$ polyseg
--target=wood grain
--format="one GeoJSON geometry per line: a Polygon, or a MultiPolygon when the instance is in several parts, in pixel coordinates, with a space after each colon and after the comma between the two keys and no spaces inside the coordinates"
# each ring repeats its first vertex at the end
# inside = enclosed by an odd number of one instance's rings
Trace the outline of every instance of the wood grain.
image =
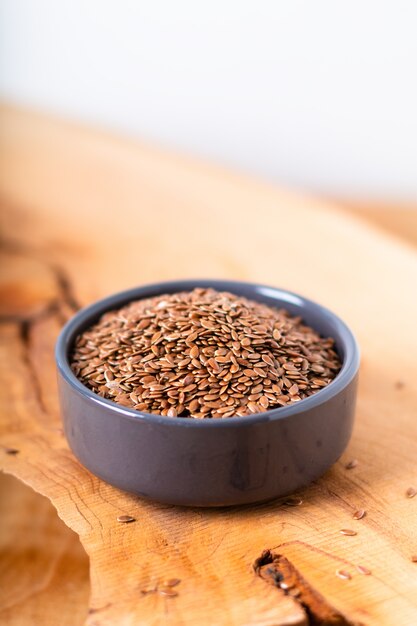
{"type": "Polygon", "coordinates": [[[321,202],[134,142],[6,107],[1,112],[0,182],[3,253],[1,348],[1,466],[50,499],[60,516],[78,534],[91,562],[90,626],[149,624],[281,625],[315,623],[308,605],[303,605],[303,597],[319,597],[349,624],[409,626],[417,622],[417,568],[410,555],[417,552],[415,526],[417,499],[405,498],[406,489],[417,482],[414,440],[417,435],[416,297],[417,255],[408,247],[321,202]],[[150,281],[193,276],[257,280],[298,291],[331,307],[346,319],[358,336],[363,356],[357,419],[353,439],[344,457],[323,478],[300,494],[304,503],[298,507],[283,506],[275,502],[259,506],[209,511],[157,505],[118,491],[93,477],[72,456],[61,433],[55,386],[53,347],[59,328],[76,307],[117,290],[150,281]],[[252,567],[266,549],[285,558],[311,593],[296,597],[264,580],[252,567]],[[168,598],[156,592],[143,595],[142,590],[173,577],[181,579],[176,597],[168,598]],[[132,514],[138,521],[123,526],[115,521],[118,514],[132,514]],[[353,579],[343,581],[334,574],[338,568],[349,569],[353,579]],[[351,518],[357,508],[366,508],[367,516],[358,522],[351,518]],[[348,527],[359,531],[354,537],[341,536],[338,530],[348,527]],[[360,563],[373,572],[365,577],[354,569],[360,563]],[[358,458],[358,467],[346,471],[345,464],[351,458],[358,458]],[[7,454],[7,447],[19,450],[18,454],[7,454]]]}
{"type": "Polygon", "coordinates": [[[89,561],[77,535],[66,526],[58,517],[56,511],[49,500],[35,492],[12,476],[0,473],[0,621],[3,626],[21,626],[25,624],[38,624],[44,626],[82,626],[87,616],[89,592],[89,561]]]}
{"type": "Polygon", "coordinates": [[[391,203],[338,200],[338,204],[361,219],[365,220],[383,231],[400,239],[416,248],[417,246],[417,204],[409,203],[391,203]]]}

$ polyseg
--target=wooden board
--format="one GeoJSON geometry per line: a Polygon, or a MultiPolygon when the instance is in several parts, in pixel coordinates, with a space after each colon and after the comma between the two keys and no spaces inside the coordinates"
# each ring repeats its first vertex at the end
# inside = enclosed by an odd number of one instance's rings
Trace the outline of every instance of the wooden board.
{"type": "Polygon", "coordinates": [[[340,202],[340,205],[356,215],[358,217],[372,223],[382,230],[391,234],[410,244],[414,247],[417,247],[417,204],[393,204],[354,202],[345,202],[340,202]]]}
{"type": "Polygon", "coordinates": [[[410,249],[324,203],[134,142],[12,109],[1,110],[0,187],[2,213],[1,346],[1,466],[50,499],[64,522],[78,534],[90,560],[91,589],[89,626],[157,624],[274,625],[323,623],[409,626],[417,622],[417,564],[410,559],[417,551],[415,527],[417,500],[405,497],[406,488],[417,485],[416,442],[417,375],[416,293],[417,255],[410,249]],[[277,504],[208,511],[156,505],[123,493],[92,477],[71,455],[60,430],[52,347],[62,322],[77,308],[111,292],[150,281],[193,276],[256,280],[296,290],[329,306],[345,318],[359,337],[363,358],[356,427],[350,447],[341,461],[302,495],[300,508],[277,504]],[[181,579],[176,598],[141,591],[172,577],[181,579]],[[273,550],[271,571],[253,567],[267,549],[273,550]],[[290,592],[276,588],[276,569],[296,586],[290,592]],[[125,512],[138,520],[128,525],[117,524],[116,517],[125,512]],[[367,516],[359,522],[351,518],[357,508],[366,508],[367,516]],[[351,580],[340,580],[334,572],[341,568],[352,573],[351,580]],[[363,576],[354,569],[358,563],[371,569],[373,575],[363,576]],[[352,537],[340,535],[340,528],[354,528],[359,533],[352,537]],[[344,466],[350,458],[358,458],[358,467],[347,471],[344,466]]]}
{"type": "Polygon", "coordinates": [[[25,624],[38,624],[44,626],[82,626],[87,616],[89,592],[89,561],[77,535],[66,526],[58,517],[56,511],[49,500],[35,492],[11,475],[0,474],[0,552],[1,556],[0,579],[0,623],[9,626],[21,626],[25,624]]]}

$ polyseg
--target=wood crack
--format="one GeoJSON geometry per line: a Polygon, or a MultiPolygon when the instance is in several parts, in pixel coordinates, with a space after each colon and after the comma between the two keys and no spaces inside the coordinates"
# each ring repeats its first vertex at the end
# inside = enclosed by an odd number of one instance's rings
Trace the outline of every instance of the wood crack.
{"type": "Polygon", "coordinates": [[[44,414],[49,414],[43,398],[42,390],[38,374],[30,356],[30,332],[32,321],[30,320],[23,320],[18,323],[19,334],[22,346],[22,359],[30,374],[30,379],[32,383],[32,386],[35,399],[39,407],[44,414]]]}
{"type": "Polygon", "coordinates": [[[348,619],[336,609],[315,589],[309,583],[289,560],[281,554],[274,553],[270,550],[265,550],[255,562],[253,566],[255,573],[266,582],[280,589],[300,604],[305,611],[309,626],[360,626],[359,624],[348,619]]]}
{"type": "Polygon", "coordinates": [[[19,336],[22,346],[22,359],[30,374],[35,399],[40,409],[44,414],[48,414],[47,406],[43,398],[42,387],[36,367],[31,356],[31,336],[32,330],[36,323],[51,316],[55,316],[63,326],[68,317],[67,312],[76,313],[81,307],[75,296],[73,287],[69,278],[64,269],[58,265],[47,261],[31,248],[15,240],[1,239],[0,245],[7,252],[18,254],[41,262],[51,274],[56,286],[56,296],[44,302],[40,311],[26,315],[1,315],[0,323],[13,323],[17,325],[19,336]]]}
{"type": "Polygon", "coordinates": [[[60,298],[67,306],[71,310],[75,313],[81,308],[81,304],[78,301],[74,293],[74,290],[71,281],[66,273],[63,268],[52,264],[47,265],[50,269],[56,281],[57,285],[59,289],[60,298]]]}
{"type": "Polygon", "coordinates": [[[57,286],[58,296],[57,294],[56,303],[60,302],[66,305],[72,312],[77,312],[82,306],[78,301],[75,295],[73,286],[69,277],[63,268],[59,265],[55,263],[49,262],[35,250],[31,247],[24,244],[16,240],[0,238],[0,247],[7,252],[18,254],[34,259],[39,262],[43,263],[46,268],[51,272],[57,286]]]}

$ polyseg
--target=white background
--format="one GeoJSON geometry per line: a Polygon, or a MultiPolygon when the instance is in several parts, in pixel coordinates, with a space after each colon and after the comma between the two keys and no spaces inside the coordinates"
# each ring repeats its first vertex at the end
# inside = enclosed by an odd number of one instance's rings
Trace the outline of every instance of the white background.
{"type": "Polygon", "coordinates": [[[329,194],[413,201],[417,200],[417,3],[413,0],[304,0],[211,0],[207,2],[191,0],[0,0],[0,87],[3,98],[122,130],[169,146],[208,157],[286,184],[329,194]]]}

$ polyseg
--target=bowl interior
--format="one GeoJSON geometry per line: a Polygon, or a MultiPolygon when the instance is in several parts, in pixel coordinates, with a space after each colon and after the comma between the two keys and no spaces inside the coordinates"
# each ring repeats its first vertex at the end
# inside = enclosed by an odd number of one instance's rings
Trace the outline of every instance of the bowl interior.
{"type": "Polygon", "coordinates": [[[274,409],[256,415],[239,417],[238,421],[258,418],[267,414],[278,413],[282,416],[296,412],[300,406],[310,405],[314,402],[325,400],[325,396],[348,383],[356,373],[359,365],[359,351],[355,338],[346,324],[337,316],[329,310],[314,302],[291,292],[273,287],[234,281],[210,280],[200,280],[196,279],[161,283],[144,286],[115,294],[97,302],[79,311],[64,327],[57,341],[56,354],[57,363],[61,373],[70,383],[83,393],[132,416],[145,415],[155,418],[177,422],[218,423],[230,422],[230,420],[175,420],[161,416],[147,414],[123,407],[112,401],[99,397],[82,384],[71,371],[69,363],[70,355],[76,337],[98,320],[103,313],[119,308],[131,301],[164,294],[190,290],[196,287],[214,288],[219,291],[226,291],[258,301],[273,307],[284,308],[294,315],[301,316],[304,322],[323,336],[332,337],[335,341],[335,346],[342,363],[342,368],[331,383],[311,396],[291,406],[274,409]]]}

